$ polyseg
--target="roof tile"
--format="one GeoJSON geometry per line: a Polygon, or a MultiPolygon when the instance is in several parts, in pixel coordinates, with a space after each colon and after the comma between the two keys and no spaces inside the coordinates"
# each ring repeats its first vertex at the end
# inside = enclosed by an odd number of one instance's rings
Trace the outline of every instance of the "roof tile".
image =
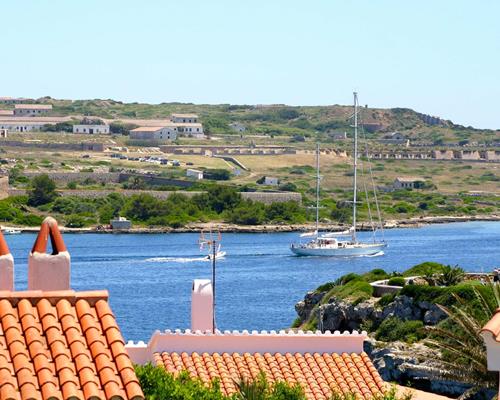
{"type": "Polygon", "coordinates": [[[45,400],[49,399],[94,400],[125,399],[140,400],[144,398],[132,365],[124,346],[124,342],[112,312],[107,302],[107,292],[76,292],[72,291],[44,292],[40,291],[10,292],[1,291],[0,296],[0,400],[45,400]]]}
{"type": "Polygon", "coordinates": [[[200,378],[203,382],[208,383],[214,379],[219,379],[221,389],[226,396],[237,392],[236,383],[242,379],[256,379],[261,372],[265,373],[267,379],[272,382],[285,380],[292,385],[298,383],[303,389],[308,400],[329,399],[333,391],[354,392],[359,399],[370,399],[381,394],[386,388],[383,382],[366,354],[308,353],[283,354],[257,353],[230,354],[208,353],[199,354],[195,352],[191,353],[162,352],[154,354],[154,360],[157,365],[162,365],[168,372],[176,374],[182,370],[187,370],[191,376],[200,378]]]}

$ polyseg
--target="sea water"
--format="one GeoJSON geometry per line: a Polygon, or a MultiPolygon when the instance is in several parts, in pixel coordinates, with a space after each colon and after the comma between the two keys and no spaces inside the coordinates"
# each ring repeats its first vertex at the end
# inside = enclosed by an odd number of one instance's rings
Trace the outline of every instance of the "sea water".
{"type": "MultiPolygon", "coordinates": [[[[226,257],[217,261],[216,288],[216,318],[219,329],[277,330],[289,327],[296,316],[293,305],[303,298],[306,292],[350,272],[362,273],[375,268],[382,268],[389,272],[402,271],[425,260],[460,266],[468,271],[490,271],[495,267],[500,267],[500,222],[468,222],[426,226],[421,228],[385,230],[385,239],[389,243],[382,256],[353,258],[297,257],[290,252],[289,244],[299,239],[296,233],[234,233],[222,235],[222,250],[227,252],[226,257]]],[[[211,278],[211,263],[204,260],[208,251],[200,252],[197,234],[73,234],[65,233],[63,237],[72,259],[72,288],[76,290],[88,290],[105,289],[109,291],[111,305],[126,340],[148,340],[155,330],[190,328],[190,301],[192,280],[199,278],[211,278]]],[[[35,234],[24,233],[20,235],[5,236],[15,258],[16,290],[24,290],[27,286],[27,256],[35,240],[35,234]]],[[[369,233],[360,233],[360,239],[369,239],[369,233]]]]}

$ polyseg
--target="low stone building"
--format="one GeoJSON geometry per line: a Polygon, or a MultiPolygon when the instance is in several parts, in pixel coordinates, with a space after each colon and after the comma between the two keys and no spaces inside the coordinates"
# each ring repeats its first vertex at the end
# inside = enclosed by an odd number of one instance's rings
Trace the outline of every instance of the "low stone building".
{"type": "Polygon", "coordinates": [[[187,169],[186,172],[186,176],[194,178],[198,180],[202,180],[204,176],[203,171],[194,169],[187,169]]]}
{"type": "Polygon", "coordinates": [[[130,221],[123,217],[119,217],[110,221],[110,225],[113,230],[128,230],[132,227],[131,221],[130,221]]]}
{"type": "Polygon", "coordinates": [[[14,118],[10,119],[4,119],[0,120],[0,129],[5,129],[11,132],[24,132],[41,130],[43,126],[49,124],[45,121],[39,121],[37,120],[31,121],[28,119],[19,119],[14,118]]]}
{"type": "Polygon", "coordinates": [[[170,120],[176,124],[181,123],[198,123],[199,118],[197,114],[181,114],[175,113],[171,115],[170,120]]]}
{"type": "Polygon", "coordinates": [[[177,137],[177,131],[174,127],[164,126],[148,127],[142,126],[144,127],[139,127],[130,131],[130,139],[135,140],[158,141],[174,141],[177,137]]]}
{"type": "Polygon", "coordinates": [[[412,189],[421,187],[424,183],[425,179],[417,177],[396,177],[393,184],[394,189],[398,190],[399,189],[412,189]]]}
{"type": "Polygon", "coordinates": [[[265,185],[276,186],[279,184],[279,179],[276,177],[265,176],[263,184],[265,185]]]}
{"type": "Polygon", "coordinates": [[[94,134],[109,134],[110,132],[110,126],[105,124],[99,125],[89,125],[84,124],[80,125],[73,125],[73,133],[94,134]]]}
{"type": "Polygon", "coordinates": [[[45,114],[52,110],[52,105],[48,104],[15,104],[14,113],[15,116],[35,116],[45,114]]]}

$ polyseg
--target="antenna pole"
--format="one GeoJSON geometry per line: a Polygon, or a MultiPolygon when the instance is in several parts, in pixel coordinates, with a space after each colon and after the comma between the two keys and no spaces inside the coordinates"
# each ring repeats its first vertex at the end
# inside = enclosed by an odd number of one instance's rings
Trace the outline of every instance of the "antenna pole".
{"type": "Polygon", "coordinates": [[[317,174],[316,181],[317,179],[316,186],[316,237],[318,237],[319,233],[319,205],[320,183],[320,164],[319,160],[320,154],[320,145],[318,141],[316,148],[316,168],[317,174]]]}
{"type": "Polygon", "coordinates": [[[353,242],[356,242],[356,217],[357,195],[357,163],[358,151],[357,146],[358,124],[358,107],[357,92],[353,92],[354,100],[354,143],[353,166],[354,169],[353,178],[353,229],[352,238],[353,242]]]}

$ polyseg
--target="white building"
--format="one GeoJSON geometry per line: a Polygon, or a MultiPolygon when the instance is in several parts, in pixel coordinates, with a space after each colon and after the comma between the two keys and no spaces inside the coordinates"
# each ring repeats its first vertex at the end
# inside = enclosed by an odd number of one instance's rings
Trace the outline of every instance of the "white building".
{"type": "Polygon", "coordinates": [[[119,217],[110,221],[111,228],[114,230],[129,230],[131,227],[131,221],[130,221],[123,217],[119,217]]]}
{"type": "Polygon", "coordinates": [[[6,129],[0,129],[0,138],[7,138],[8,134],[8,130],[6,129]]]}
{"type": "Polygon", "coordinates": [[[137,140],[164,141],[174,141],[177,137],[177,130],[175,127],[167,126],[159,127],[141,127],[134,129],[130,131],[130,139],[137,140]]]}
{"type": "Polygon", "coordinates": [[[0,116],[5,116],[12,117],[14,114],[13,110],[0,110],[0,116]]]}
{"type": "Polygon", "coordinates": [[[198,170],[194,169],[187,169],[186,172],[186,176],[188,177],[192,177],[198,180],[202,180],[204,176],[203,175],[203,171],[198,170]]]}
{"type": "Polygon", "coordinates": [[[109,125],[87,125],[83,124],[85,125],[73,125],[73,133],[94,134],[108,134],[110,133],[110,129],[109,125]]]}
{"type": "Polygon", "coordinates": [[[185,136],[189,137],[202,138],[204,137],[203,127],[201,123],[176,123],[175,126],[180,136],[185,136]]]}
{"type": "Polygon", "coordinates": [[[199,118],[198,115],[194,114],[175,114],[175,113],[170,116],[171,121],[177,124],[180,123],[197,123],[199,118]]]}
{"type": "Polygon", "coordinates": [[[7,104],[17,104],[22,103],[26,101],[33,101],[33,99],[20,98],[6,97],[0,97],[0,103],[7,104]]]}
{"type": "Polygon", "coordinates": [[[270,177],[266,176],[264,180],[264,185],[277,186],[279,183],[279,179],[276,177],[270,177]]]}
{"type": "Polygon", "coordinates": [[[35,130],[39,130],[45,125],[49,123],[43,121],[32,121],[26,120],[10,119],[8,120],[0,120],[0,129],[5,129],[11,132],[26,132],[35,130]]]}
{"type": "Polygon", "coordinates": [[[32,116],[46,114],[52,110],[52,105],[48,104],[15,104],[14,113],[15,116],[32,116]]]}

